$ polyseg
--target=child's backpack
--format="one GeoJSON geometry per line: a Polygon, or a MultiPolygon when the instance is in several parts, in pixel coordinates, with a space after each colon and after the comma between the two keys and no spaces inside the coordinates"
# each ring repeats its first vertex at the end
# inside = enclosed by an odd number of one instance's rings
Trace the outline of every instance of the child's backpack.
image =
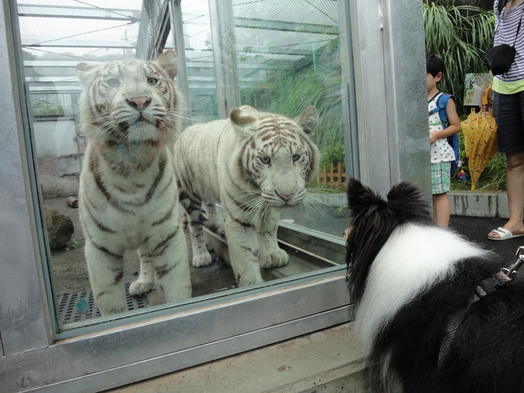
{"type": "MultiPolygon", "coordinates": [[[[454,99],[453,95],[446,93],[441,93],[437,100],[437,106],[432,110],[428,112],[428,116],[430,116],[438,111],[444,129],[448,127],[448,120],[446,110],[447,103],[450,98],[454,99]]],[[[455,156],[455,161],[451,161],[451,169],[450,173],[452,178],[454,176],[457,170],[458,166],[458,161],[460,160],[459,151],[459,140],[458,133],[457,133],[447,138],[448,143],[452,148],[454,152],[455,156]]]]}

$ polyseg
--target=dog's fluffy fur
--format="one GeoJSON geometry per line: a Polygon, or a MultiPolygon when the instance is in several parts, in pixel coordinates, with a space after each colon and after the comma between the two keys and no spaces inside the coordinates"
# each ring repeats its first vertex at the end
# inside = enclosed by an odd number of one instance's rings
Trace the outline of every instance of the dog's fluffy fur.
{"type": "Polygon", "coordinates": [[[467,307],[477,285],[514,261],[500,261],[497,256],[468,241],[453,231],[440,227],[433,223],[428,206],[421,196],[420,190],[406,182],[394,186],[384,199],[357,180],[351,179],[347,187],[348,203],[352,219],[352,228],[347,241],[347,257],[351,297],[356,309],[355,325],[369,354],[369,366],[374,385],[378,382],[384,392],[421,393],[497,393],[524,392],[524,285],[516,280],[467,307]],[[438,367],[438,354],[448,321],[452,315],[467,308],[443,362],[438,367]]]}

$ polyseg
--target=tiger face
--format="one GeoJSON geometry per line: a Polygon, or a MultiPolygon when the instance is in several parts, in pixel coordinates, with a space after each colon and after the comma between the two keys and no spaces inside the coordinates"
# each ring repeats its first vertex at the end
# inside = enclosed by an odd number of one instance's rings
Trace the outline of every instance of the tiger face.
{"type": "Polygon", "coordinates": [[[242,140],[239,159],[243,177],[252,185],[260,190],[260,195],[268,206],[280,208],[295,206],[302,202],[306,194],[306,183],[311,177],[318,165],[318,149],[310,139],[312,135],[318,119],[318,114],[314,107],[309,107],[294,120],[275,114],[265,114],[255,117],[258,112],[249,107],[244,106],[231,112],[230,117],[233,127],[242,140]]]}
{"type": "Polygon", "coordinates": [[[85,134],[92,141],[100,145],[155,143],[166,145],[173,142],[180,117],[181,97],[175,87],[173,79],[178,72],[177,59],[174,51],[168,50],[161,54],[156,61],[127,60],[101,65],[77,64],[78,77],[85,86],[80,102],[85,134]]]}

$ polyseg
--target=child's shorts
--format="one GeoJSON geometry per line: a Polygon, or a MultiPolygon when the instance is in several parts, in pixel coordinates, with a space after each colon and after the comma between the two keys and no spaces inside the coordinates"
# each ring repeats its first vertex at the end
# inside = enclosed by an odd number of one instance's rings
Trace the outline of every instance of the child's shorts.
{"type": "Polygon", "coordinates": [[[450,192],[450,185],[451,177],[450,173],[451,167],[451,162],[441,162],[439,163],[431,163],[431,172],[432,190],[432,194],[434,195],[446,193],[450,192]]]}

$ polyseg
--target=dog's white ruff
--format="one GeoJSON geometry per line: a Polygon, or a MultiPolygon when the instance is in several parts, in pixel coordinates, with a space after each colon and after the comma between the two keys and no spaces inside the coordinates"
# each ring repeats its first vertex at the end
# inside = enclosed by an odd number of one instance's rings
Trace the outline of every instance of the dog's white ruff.
{"type": "Polygon", "coordinates": [[[398,312],[400,308],[413,299],[423,290],[451,272],[455,263],[461,259],[486,255],[488,251],[480,249],[456,233],[440,227],[420,226],[413,224],[406,224],[396,229],[378,254],[370,269],[364,294],[356,314],[356,326],[362,339],[363,349],[368,353],[379,330],[385,324],[398,312]]]}

